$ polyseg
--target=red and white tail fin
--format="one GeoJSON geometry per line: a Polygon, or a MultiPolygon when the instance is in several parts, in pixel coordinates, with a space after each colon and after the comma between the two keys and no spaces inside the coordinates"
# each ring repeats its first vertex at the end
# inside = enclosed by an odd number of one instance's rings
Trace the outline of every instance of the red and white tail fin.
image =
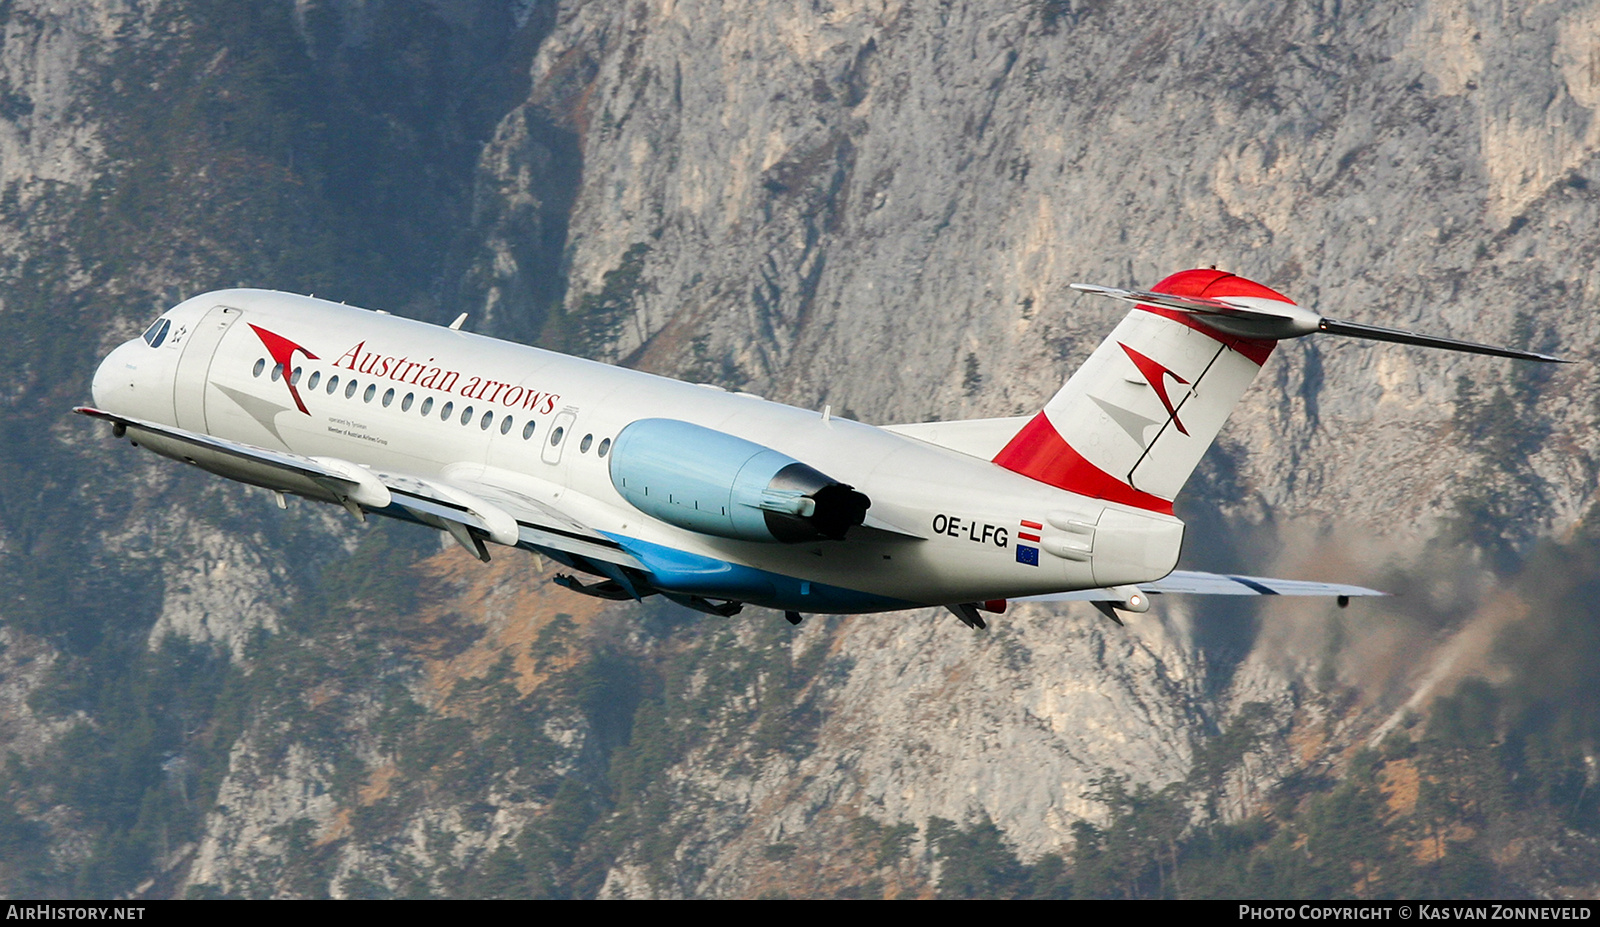
{"type": "MultiPolygon", "coordinates": [[[[1031,478],[1075,493],[1171,514],[1173,500],[1272,351],[1276,339],[1235,336],[1204,323],[1194,313],[1140,302],[1039,413],[993,458],[996,464],[1031,478]]],[[[1264,286],[1226,272],[1200,269],[1175,273],[1152,288],[1155,293],[1212,300],[1241,298],[1262,309],[1295,313],[1292,301],[1264,286]]]]}

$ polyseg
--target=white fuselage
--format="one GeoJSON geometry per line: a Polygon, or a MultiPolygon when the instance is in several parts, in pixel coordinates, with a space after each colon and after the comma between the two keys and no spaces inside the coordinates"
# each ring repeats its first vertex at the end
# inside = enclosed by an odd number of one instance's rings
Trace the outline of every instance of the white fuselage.
{"type": "Polygon", "coordinates": [[[1153,580],[1171,569],[1182,524],[1172,517],[1058,490],[976,457],[884,429],[767,401],[317,299],[267,291],[229,290],[194,297],[165,314],[171,329],[156,348],[137,338],[113,350],[94,377],[94,398],[101,409],[261,448],[327,458],[448,483],[454,474],[511,486],[597,532],[897,601],[856,610],[980,601],[1153,580]],[[846,540],[785,543],[735,540],[692,531],[648,517],[617,493],[602,452],[630,422],[654,418],[679,420],[734,435],[790,456],[870,497],[869,516],[901,532],[857,529],[846,540]],[[1037,535],[1035,557],[1018,556],[1019,535],[1037,535]]]}

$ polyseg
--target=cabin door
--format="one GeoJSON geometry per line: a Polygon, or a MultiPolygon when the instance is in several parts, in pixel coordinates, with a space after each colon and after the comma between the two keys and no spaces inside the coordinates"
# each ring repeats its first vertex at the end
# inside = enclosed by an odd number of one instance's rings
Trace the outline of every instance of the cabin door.
{"type": "Polygon", "coordinates": [[[208,433],[205,405],[209,386],[209,370],[218,345],[228,329],[242,315],[239,309],[217,305],[206,314],[188,337],[179,360],[174,381],[174,404],[177,427],[199,433],[208,433]]]}
{"type": "Polygon", "coordinates": [[[578,410],[568,407],[556,416],[546,436],[541,458],[546,464],[555,465],[560,462],[563,449],[567,441],[578,410]]]}

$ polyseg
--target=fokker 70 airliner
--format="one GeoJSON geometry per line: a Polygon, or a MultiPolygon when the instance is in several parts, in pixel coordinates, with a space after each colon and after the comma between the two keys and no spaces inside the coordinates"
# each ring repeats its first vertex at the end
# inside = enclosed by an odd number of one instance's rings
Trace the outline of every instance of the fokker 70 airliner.
{"type": "Polygon", "coordinates": [[[1086,600],[1109,616],[1146,610],[1151,593],[1351,595],[1379,594],[1356,586],[1174,571],[1185,531],[1172,503],[1228,415],[1280,340],[1321,332],[1540,361],[1551,356],[1321,318],[1263,285],[1218,270],[1188,270],[1141,291],[1078,285],[1079,290],[1131,302],[1134,308],[1040,412],[1030,416],[881,427],[468,333],[353,307],[280,292],[236,288],[192,297],[159,317],[142,336],[113,349],[93,377],[94,406],[75,411],[111,422],[116,437],[229,478],[299,496],[433,526],[485,561],[493,544],[538,552],[589,578],[560,574],[555,581],[577,592],[616,600],[659,595],[710,614],[731,615],[747,603],[783,611],[794,624],[806,613],[866,613],[945,605],[970,627],[1016,600],[1086,600]]]}

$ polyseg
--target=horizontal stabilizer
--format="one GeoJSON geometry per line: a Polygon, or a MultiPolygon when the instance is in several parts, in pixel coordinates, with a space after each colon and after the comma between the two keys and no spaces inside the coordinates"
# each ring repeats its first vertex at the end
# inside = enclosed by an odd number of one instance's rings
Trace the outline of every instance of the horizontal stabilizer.
{"type": "Polygon", "coordinates": [[[1083,292],[1194,315],[1203,325],[1239,337],[1281,340],[1320,332],[1358,338],[1549,363],[1567,363],[1571,361],[1543,353],[1476,343],[1438,336],[1324,318],[1291,302],[1255,297],[1234,297],[1218,298],[1174,295],[1085,284],[1072,284],[1072,288],[1083,292]]]}
{"type": "MultiPolygon", "coordinates": [[[[1384,592],[1350,584],[1327,583],[1187,571],[1174,571],[1161,580],[1137,584],[1137,589],[1148,594],[1187,594],[1249,596],[1319,596],[1340,598],[1366,596],[1387,596],[1384,592]]],[[[1013,602],[1103,601],[1120,602],[1127,599],[1129,586],[1112,589],[1091,589],[1013,598],[1013,602]]]]}
{"type": "Polygon", "coordinates": [[[1572,363],[1568,360],[1541,353],[1482,344],[1400,330],[1329,319],[1323,319],[1318,329],[1323,332],[1372,340],[1439,348],[1463,352],[1551,363],[1572,363]]]}

